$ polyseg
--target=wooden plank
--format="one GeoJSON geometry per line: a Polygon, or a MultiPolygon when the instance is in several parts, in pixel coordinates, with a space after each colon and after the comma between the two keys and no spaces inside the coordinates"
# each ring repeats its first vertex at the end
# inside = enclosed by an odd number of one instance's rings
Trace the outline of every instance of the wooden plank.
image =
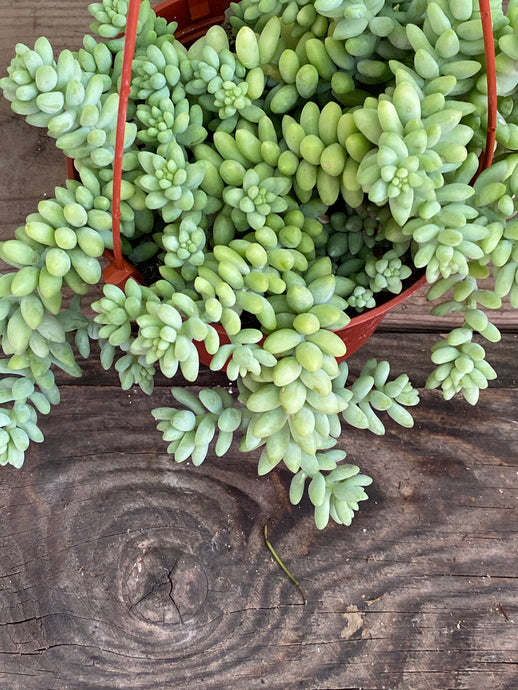
{"type": "MultiPolygon", "coordinates": [[[[358,376],[366,361],[373,357],[379,360],[388,360],[391,365],[391,371],[393,375],[408,373],[414,386],[424,387],[427,378],[435,367],[430,358],[431,348],[441,338],[440,334],[433,332],[424,332],[414,333],[385,331],[380,328],[348,361],[352,376],[358,376]]],[[[490,381],[490,387],[516,387],[518,380],[518,369],[516,363],[516,354],[518,347],[518,336],[514,333],[504,333],[500,342],[492,344],[480,337],[474,339],[483,346],[486,352],[486,358],[496,370],[498,377],[495,381],[490,381]]]]}
{"type": "Polygon", "coordinates": [[[287,501],[288,472],[277,471],[259,480],[255,475],[256,456],[239,458],[234,448],[225,459],[208,458],[202,467],[173,466],[148,414],[151,407],[168,399],[164,388],[153,401],[134,392],[67,386],[59,412],[45,419],[46,444],[32,451],[25,470],[5,469],[0,476],[0,502],[3,528],[0,540],[0,684],[9,689],[200,687],[293,688],[513,688],[517,681],[516,494],[517,490],[518,394],[515,390],[490,390],[475,411],[458,402],[444,405],[435,393],[425,393],[413,432],[388,425],[384,439],[357,431],[345,431],[340,445],[375,478],[370,495],[350,528],[332,526],[318,534],[308,502],[293,508],[287,501]],[[262,538],[265,523],[275,548],[301,583],[308,604],[271,558],[262,538]]]}
{"type": "MultiPolygon", "coordinates": [[[[433,306],[446,299],[429,302],[426,297],[429,286],[424,286],[407,300],[387,313],[381,325],[381,329],[404,331],[408,332],[417,330],[428,331],[447,332],[453,328],[462,325],[463,320],[462,315],[456,314],[444,317],[435,316],[430,313],[433,306]]],[[[508,298],[504,298],[502,307],[496,311],[487,310],[488,317],[501,331],[516,331],[518,326],[518,311],[510,306],[508,298]]],[[[491,281],[481,282],[481,288],[490,289],[492,285],[491,281]]]]}
{"type": "Polygon", "coordinates": [[[0,119],[2,126],[4,141],[0,154],[0,238],[4,240],[12,237],[15,229],[24,223],[27,215],[35,211],[38,203],[42,198],[54,196],[54,188],[64,182],[65,174],[62,154],[55,149],[54,141],[47,138],[42,130],[27,125],[22,118],[13,114],[8,103],[0,96],[0,119]]]}
{"type": "MultiPolygon", "coordinates": [[[[1,96],[0,101],[0,120],[2,124],[2,146],[0,150],[0,235],[2,239],[7,239],[28,214],[36,210],[37,201],[52,194],[55,186],[63,183],[65,178],[63,156],[55,147],[54,141],[47,138],[43,129],[35,128],[25,123],[23,118],[12,113],[8,102],[1,96]]],[[[0,27],[0,73],[3,77],[15,52],[16,43],[21,42],[32,47],[39,36],[47,36],[55,48],[56,53],[64,48],[79,49],[83,35],[87,32],[90,19],[86,3],[75,0],[51,1],[42,4],[27,0],[16,1],[0,0],[0,13],[2,20],[0,27]]]]}
{"type": "MultiPolygon", "coordinates": [[[[430,359],[430,349],[439,338],[438,333],[397,333],[379,330],[348,361],[352,381],[357,377],[368,359],[388,360],[391,365],[391,374],[394,378],[403,372],[409,375],[414,386],[423,387],[434,366],[430,359]]],[[[491,387],[515,388],[518,382],[518,369],[516,363],[516,354],[518,347],[518,334],[504,333],[501,343],[488,343],[479,338],[486,350],[487,358],[497,372],[498,379],[489,383],[491,387]]],[[[91,386],[119,387],[118,374],[112,370],[104,371],[99,364],[99,352],[95,342],[92,346],[92,353],[88,360],[78,360],[83,372],[80,385],[91,386]]],[[[228,385],[228,379],[223,372],[213,372],[201,364],[197,384],[202,387],[218,385],[228,385]]],[[[164,377],[158,372],[155,378],[155,386],[168,388],[172,385],[187,385],[185,380],[179,373],[172,381],[164,377]]],[[[58,371],[55,378],[61,386],[78,385],[78,380],[58,371]]]]}

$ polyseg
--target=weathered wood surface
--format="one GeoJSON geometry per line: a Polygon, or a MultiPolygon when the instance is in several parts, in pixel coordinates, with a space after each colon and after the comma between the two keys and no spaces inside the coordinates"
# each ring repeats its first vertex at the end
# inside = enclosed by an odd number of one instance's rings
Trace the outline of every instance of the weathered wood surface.
{"type": "MultiPolygon", "coordinates": [[[[152,399],[135,390],[123,392],[92,357],[85,365],[85,376],[80,382],[62,377],[62,404],[42,422],[46,442],[30,449],[24,469],[2,468],[0,481],[0,688],[7,690],[62,690],[70,688],[273,688],[397,690],[470,689],[514,690],[518,686],[517,581],[518,412],[517,319],[508,311],[503,342],[489,348],[500,377],[473,409],[461,400],[444,403],[436,392],[423,391],[413,431],[388,423],[385,437],[346,429],[339,445],[376,480],[351,528],[330,527],[320,534],[314,527],[308,501],[294,509],[287,498],[288,472],[273,472],[268,478],[256,478],[256,456],[242,457],[233,449],[223,460],[210,456],[201,468],[171,463],[149,411],[168,400],[170,382],[161,380],[152,399]],[[275,548],[301,583],[307,602],[274,562],[262,539],[265,524],[275,548]]],[[[63,176],[62,160],[43,136],[12,115],[6,102],[0,104],[3,144],[0,154],[0,236],[6,239],[63,176]]],[[[57,47],[77,45],[88,23],[85,3],[74,0],[37,4],[35,0],[1,1],[0,68],[4,72],[16,40],[32,43],[41,33],[52,37],[57,47]]],[[[440,327],[424,319],[419,295],[408,303],[350,361],[355,374],[370,355],[391,360],[395,374],[406,370],[422,388],[429,370],[428,351],[440,327]]],[[[202,383],[219,383],[223,380],[206,371],[202,383]]]]}
{"type": "MultiPolygon", "coordinates": [[[[424,393],[413,432],[389,425],[383,438],[347,430],[339,444],[375,478],[370,497],[349,529],[331,527],[318,534],[308,504],[293,509],[287,500],[287,473],[275,472],[268,478],[255,478],[254,458],[241,458],[233,451],[224,459],[208,458],[203,467],[173,466],[153,425],[149,409],[168,400],[167,386],[160,387],[152,400],[134,391],[124,393],[114,385],[64,385],[61,407],[44,420],[45,445],[33,448],[23,470],[4,469],[0,478],[0,502],[3,528],[0,540],[0,687],[4,688],[226,688],[471,688],[515,688],[517,680],[516,514],[518,421],[516,388],[504,377],[503,387],[490,389],[475,410],[460,402],[443,403],[435,393],[424,393]],[[263,525],[268,525],[270,539],[302,585],[308,604],[273,561],[263,542],[263,525]]],[[[377,344],[389,349],[396,368],[405,368],[397,336],[374,336],[367,349],[374,353],[377,344]]]]}

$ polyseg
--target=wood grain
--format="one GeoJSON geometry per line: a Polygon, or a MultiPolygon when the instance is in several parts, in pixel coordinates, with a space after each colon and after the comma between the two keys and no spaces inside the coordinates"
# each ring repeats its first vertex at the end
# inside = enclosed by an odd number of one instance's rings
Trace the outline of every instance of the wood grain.
{"type": "Polygon", "coordinates": [[[500,411],[517,409],[517,391],[493,390],[471,414],[470,429],[461,433],[468,406],[457,402],[444,405],[434,393],[425,393],[412,432],[388,426],[384,438],[347,430],[339,444],[375,478],[370,497],[350,529],[332,527],[317,534],[308,503],[292,508],[286,496],[287,473],[277,472],[259,480],[255,475],[255,458],[237,457],[235,449],[224,459],[209,457],[201,468],[171,464],[148,413],[153,404],[167,404],[168,388],[160,388],[153,401],[140,394],[110,388],[66,386],[59,411],[45,420],[46,445],[33,449],[23,472],[5,469],[0,478],[0,503],[7,528],[0,541],[0,680],[6,688],[138,687],[399,688],[478,688],[490,681],[492,688],[512,688],[517,677],[516,514],[518,420],[500,411]],[[300,593],[277,567],[265,547],[261,530],[267,524],[273,545],[302,584],[308,603],[303,607],[300,593]],[[73,442],[63,429],[75,429],[73,442]]]}
{"type": "MultiPolygon", "coordinates": [[[[518,385],[516,360],[518,321],[510,309],[498,316],[505,331],[502,343],[488,346],[489,358],[500,374],[475,409],[458,400],[443,403],[438,393],[423,390],[412,431],[388,423],[385,437],[345,428],[339,444],[374,480],[369,497],[350,528],[331,526],[321,533],[314,528],[310,503],[292,507],[287,496],[289,472],[275,471],[263,479],[256,476],[257,454],[240,455],[234,446],[223,460],[210,455],[200,468],[172,463],[150,414],[152,407],[169,403],[169,381],[159,377],[153,399],[134,389],[121,392],[115,374],[103,372],[94,354],[85,364],[82,381],[60,375],[62,402],[42,423],[46,443],[30,448],[24,469],[2,468],[0,474],[0,686],[1,690],[136,689],[177,689],[432,690],[513,690],[518,687],[517,504],[518,385]],[[264,525],[277,552],[301,583],[307,602],[279,568],[263,542],[264,525]]],[[[61,157],[43,135],[12,115],[7,103],[0,103],[4,139],[0,154],[0,237],[5,240],[64,176],[61,157]]],[[[405,370],[421,389],[430,370],[429,348],[447,324],[425,316],[422,292],[386,318],[380,329],[349,362],[354,377],[369,357],[389,358],[395,375],[405,370]]],[[[33,0],[0,0],[0,69],[4,72],[17,40],[31,44],[43,33],[58,47],[78,46],[89,21],[83,0],[37,3],[33,0]]],[[[204,369],[199,384],[225,386],[225,378],[204,369]]]]}

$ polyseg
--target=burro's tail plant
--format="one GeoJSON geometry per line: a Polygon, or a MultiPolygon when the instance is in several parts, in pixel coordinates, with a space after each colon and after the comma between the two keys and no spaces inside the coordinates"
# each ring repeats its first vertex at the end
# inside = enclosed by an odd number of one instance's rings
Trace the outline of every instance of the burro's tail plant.
{"type": "Polygon", "coordinates": [[[117,122],[128,1],[104,0],[89,6],[95,21],[80,50],[56,53],[47,39],[39,38],[32,49],[21,43],[0,85],[14,112],[45,131],[74,163],[75,175],[39,206],[0,248],[0,257],[9,267],[0,278],[0,463],[21,467],[29,442],[44,440],[36,419],[60,401],[54,369],[79,377],[78,357],[89,357],[92,339],[98,342],[102,367],[117,369],[123,390],[136,385],[152,395],[155,372],[196,382],[203,350],[213,371],[224,371],[237,390],[237,399],[224,388],[203,389],[198,394],[173,386],[171,406],[152,411],[173,459],[201,464],[209,452],[222,456],[236,443],[240,451],[256,453],[259,475],[283,465],[291,474],[290,501],[297,505],[307,490],[319,529],[331,520],[348,526],[372,480],[346,461],[341,439],[348,425],[383,435],[386,421],[410,428],[418,394],[405,374],[391,379],[388,361],[370,359],[355,380],[350,381],[343,332],[351,318],[382,303],[425,274],[435,315],[458,314],[454,329],[431,348],[434,367],[426,386],[441,389],[446,400],[460,392],[472,405],[496,374],[486,359],[482,341],[501,337],[488,314],[506,300],[518,307],[518,106],[518,2],[490,1],[496,72],[486,62],[482,15],[477,0],[360,1],[239,2],[232,5],[228,27],[214,26],[189,47],[176,40],[177,24],[155,14],[147,0],[141,1],[123,143],[120,180],[114,180],[117,122]],[[90,306],[89,287],[101,282],[105,250],[118,250],[112,234],[114,211],[120,212],[121,250],[144,278],[104,286],[102,296],[90,306]],[[114,187],[120,185],[120,208],[114,209],[114,187]]]}

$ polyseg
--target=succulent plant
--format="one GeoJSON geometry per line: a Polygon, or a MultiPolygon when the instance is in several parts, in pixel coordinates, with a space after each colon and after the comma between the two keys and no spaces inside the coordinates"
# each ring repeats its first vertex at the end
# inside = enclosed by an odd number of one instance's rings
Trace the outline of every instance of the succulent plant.
{"type": "Polygon", "coordinates": [[[214,26],[187,48],[175,38],[176,23],[157,16],[147,0],[140,4],[121,163],[120,208],[114,208],[116,126],[129,0],[104,0],[89,7],[94,20],[80,50],[55,53],[47,39],[39,38],[32,49],[20,43],[0,86],[15,112],[46,131],[75,163],[76,177],[42,202],[10,240],[0,243],[0,258],[13,268],[0,277],[0,400],[0,463],[20,467],[30,441],[43,441],[36,419],[60,401],[52,368],[80,376],[76,356],[89,357],[91,340],[98,342],[102,367],[114,367],[125,390],[136,384],[151,395],[156,370],[171,378],[179,371],[193,383],[198,378],[201,348],[205,348],[213,371],[225,370],[238,389],[237,400],[225,388],[203,389],[198,394],[173,386],[171,406],[154,409],[153,415],[174,460],[203,463],[212,444],[219,457],[236,441],[242,452],[257,452],[261,476],[282,463],[291,474],[290,501],[297,505],[307,491],[320,530],[331,520],[348,526],[371,481],[337,446],[345,424],[383,435],[383,415],[409,429],[418,394],[404,373],[391,381],[388,361],[371,359],[351,383],[341,331],[355,315],[377,306],[425,271],[434,315],[458,314],[458,324],[432,348],[429,388],[441,388],[446,400],[459,393],[472,405],[496,375],[479,340],[497,341],[501,335],[488,316],[506,297],[518,307],[518,80],[515,65],[518,55],[517,2],[490,1],[496,57],[497,124],[495,146],[484,152],[490,120],[487,95],[492,86],[485,55],[482,15],[474,0],[354,0],[243,0],[234,4],[227,27],[214,26]],[[111,226],[119,213],[122,253],[147,278],[106,285],[91,314],[80,305],[90,286],[101,281],[102,254],[116,247],[111,226]],[[66,288],[76,294],[67,306],[62,294],[66,288]],[[479,282],[493,277],[493,289],[479,282]]]}

